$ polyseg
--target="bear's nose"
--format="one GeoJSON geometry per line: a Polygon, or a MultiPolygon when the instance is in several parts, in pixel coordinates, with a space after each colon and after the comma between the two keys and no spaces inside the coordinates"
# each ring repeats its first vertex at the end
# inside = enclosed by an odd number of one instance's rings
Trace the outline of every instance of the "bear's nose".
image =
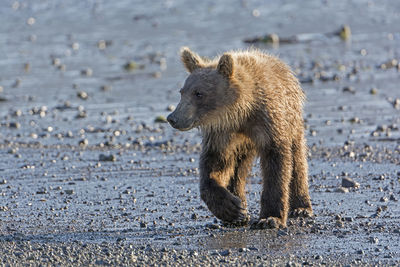
{"type": "Polygon", "coordinates": [[[172,115],[171,113],[167,118],[167,120],[172,126],[176,124],[176,120],[172,115]]]}

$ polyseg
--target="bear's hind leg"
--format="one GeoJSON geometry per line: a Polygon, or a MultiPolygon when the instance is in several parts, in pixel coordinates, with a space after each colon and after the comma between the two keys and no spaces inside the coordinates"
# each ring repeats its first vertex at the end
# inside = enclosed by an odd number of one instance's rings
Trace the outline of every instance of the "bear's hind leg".
{"type": "Polygon", "coordinates": [[[292,145],[293,163],[293,168],[292,179],[290,185],[290,210],[289,217],[309,217],[313,215],[311,204],[308,188],[308,171],[306,151],[306,146],[302,137],[300,141],[292,145]]]}
{"type": "Polygon", "coordinates": [[[283,147],[275,148],[268,149],[268,148],[260,153],[261,165],[263,176],[263,190],[261,198],[261,206],[260,219],[253,224],[251,228],[255,229],[274,228],[285,227],[287,219],[289,206],[289,187],[292,171],[292,157],[290,149],[283,147]]]}

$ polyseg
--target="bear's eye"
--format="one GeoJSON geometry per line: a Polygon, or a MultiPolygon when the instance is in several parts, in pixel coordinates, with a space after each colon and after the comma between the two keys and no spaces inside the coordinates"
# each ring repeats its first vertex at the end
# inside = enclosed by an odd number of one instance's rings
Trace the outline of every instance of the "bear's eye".
{"type": "Polygon", "coordinates": [[[203,94],[199,92],[195,92],[195,96],[198,98],[200,98],[204,95],[203,94]]]}

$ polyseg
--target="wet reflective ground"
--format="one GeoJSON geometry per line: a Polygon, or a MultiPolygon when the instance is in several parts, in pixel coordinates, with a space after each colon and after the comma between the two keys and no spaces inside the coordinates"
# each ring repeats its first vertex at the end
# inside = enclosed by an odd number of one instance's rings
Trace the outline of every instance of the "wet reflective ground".
{"type": "MultiPolygon", "coordinates": [[[[64,2],[44,1],[5,1],[0,4],[0,155],[0,262],[7,264],[115,265],[172,264],[280,265],[293,264],[331,265],[400,264],[400,185],[400,91],[399,87],[400,33],[400,6],[392,1],[358,1],[351,2],[309,1],[305,3],[248,1],[204,1],[195,4],[182,1],[162,1],[149,3],[142,1],[75,1],[64,2]],[[254,45],[279,56],[292,66],[301,81],[308,99],[305,111],[307,137],[310,150],[310,190],[316,218],[289,221],[289,228],[282,230],[250,230],[246,228],[227,228],[218,223],[200,200],[198,189],[198,160],[201,140],[198,131],[178,132],[164,123],[155,122],[156,117],[168,115],[170,106],[179,102],[179,89],[187,75],[179,61],[178,49],[185,44],[201,55],[212,56],[227,50],[250,47],[242,40],[275,32],[281,39],[297,37],[296,42],[275,46],[264,44],[254,45]],[[343,24],[350,25],[352,32],[351,40],[344,41],[334,34],[343,24]],[[343,177],[360,184],[349,188],[341,188],[343,177]]],[[[254,218],[258,215],[261,181],[257,161],[248,182],[249,211],[254,218]]]]}

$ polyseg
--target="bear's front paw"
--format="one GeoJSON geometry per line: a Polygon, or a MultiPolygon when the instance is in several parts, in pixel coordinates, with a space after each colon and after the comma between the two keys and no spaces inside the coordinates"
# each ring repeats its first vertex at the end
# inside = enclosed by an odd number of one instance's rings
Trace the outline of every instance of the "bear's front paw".
{"type": "Polygon", "coordinates": [[[225,189],[223,188],[219,188],[215,192],[207,197],[208,198],[203,197],[208,207],[213,214],[219,219],[226,223],[235,224],[242,224],[248,221],[248,217],[246,209],[243,207],[241,199],[235,196],[225,189]]]}
{"type": "Polygon", "coordinates": [[[243,220],[238,220],[231,222],[223,221],[222,224],[225,227],[230,228],[234,228],[246,226],[249,224],[250,220],[250,216],[248,215],[245,216],[247,217],[243,220]]]}
{"type": "Polygon", "coordinates": [[[302,217],[306,218],[314,216],[311,208],[297,208],[290,211],[289,216],[289,217],[293,218],[302,217]]]}
{"type": "Polygon", "coordinates": [[[280,219],[276,217],[269,217],[267,218],[265,220],[265,218],[257,220],[251,223],[251,229],[274,229],[279,228],[285,226],[281,223],[281,219],[280,219]]]}

